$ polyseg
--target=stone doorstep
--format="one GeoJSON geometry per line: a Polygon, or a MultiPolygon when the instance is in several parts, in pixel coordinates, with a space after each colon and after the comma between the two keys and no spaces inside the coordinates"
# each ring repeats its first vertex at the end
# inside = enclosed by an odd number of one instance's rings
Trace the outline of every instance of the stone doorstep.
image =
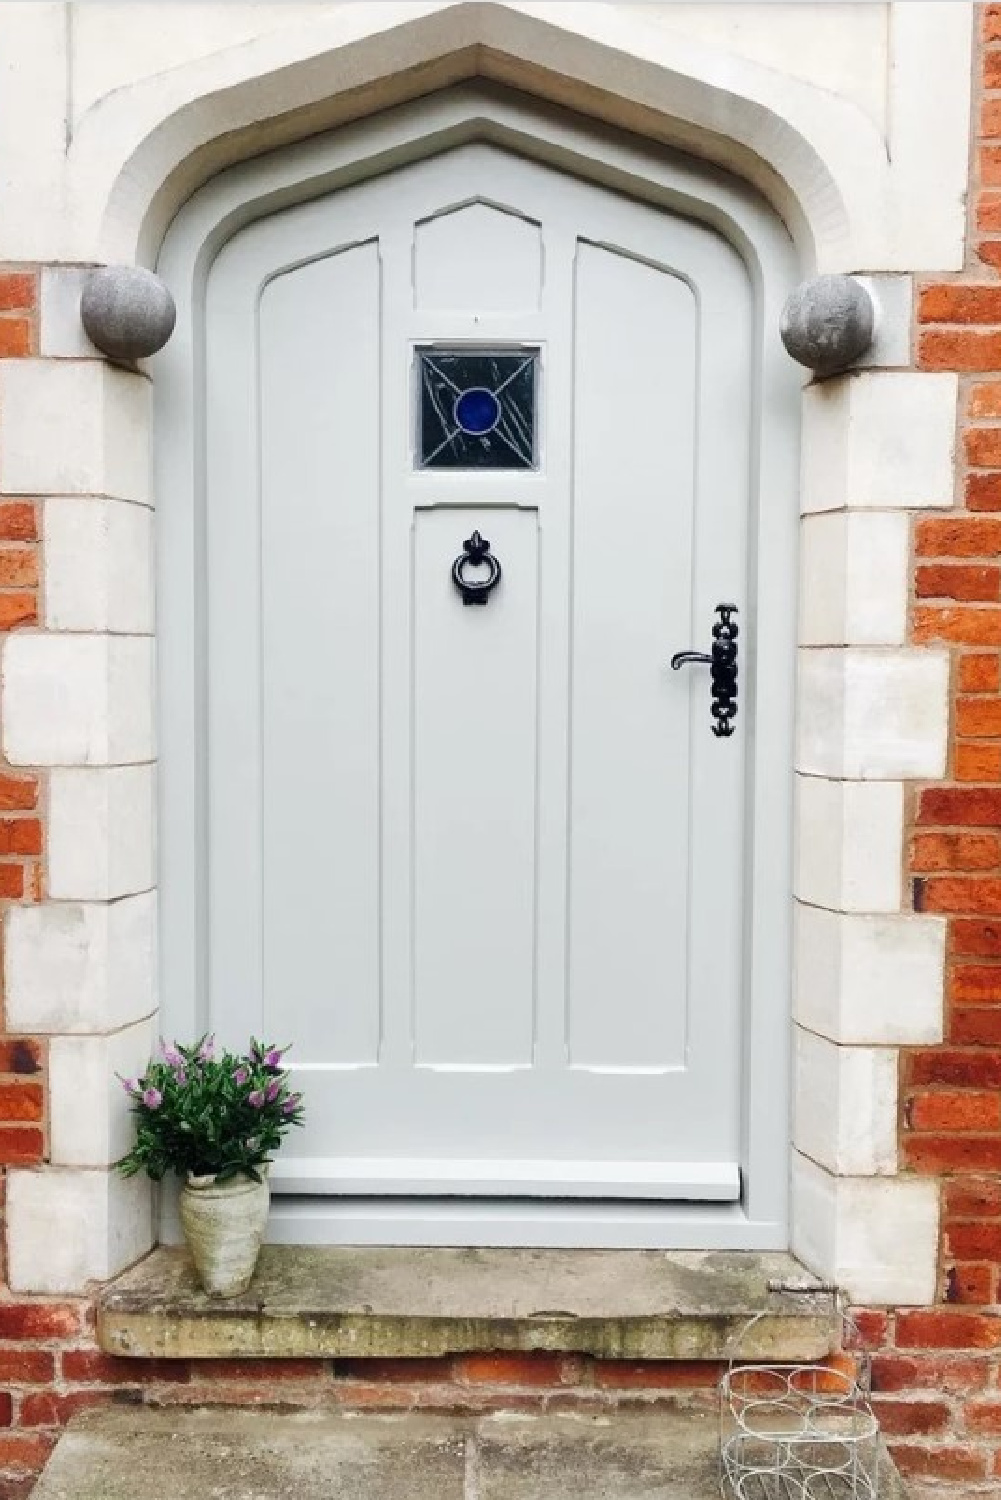
{"type": "MultiPolygon", "coordinates": [[[[195,1410],[120,1408],[85,1413],[70,1423],[33,1493],[33,1500],[134,1500],[135,1495],[176,1500],[341,1500],[580,1500],[719,1500],[716,1415],[705,1411],[664,1410],[655,1414],[527,1416],[500,1414],[477,1418],[254,1412],[215,1408],[195,1410]]],[[[905,1491],[884,1454],[879,1486],[880,1500],[904,1500],[905,1491]]]]}
{"type": "Polygon", "coordinates": [[[265,1246],[250,1291],[231,1300],[210,1299],[198,1289],[189,1257],[183,1248],[162,1247],[104,1288],[98,1302],[98,1339],[104,1351],[119,1356],[197,1359],[211,1357],[428,1357],[476,1351],[575,1353],[626,1360],[720,1360],[735,1351],[743,1359],[807,1361],[825,1357],[838,1343],[831,1299],[791,1256],[781,1253],[265,1246]],[[817,1288],[809,1292],[768,1290],[775,1284],[817,1288]],[[734,1349],[734,1337],[759,1313],[759,1317],[734,1349]]]}

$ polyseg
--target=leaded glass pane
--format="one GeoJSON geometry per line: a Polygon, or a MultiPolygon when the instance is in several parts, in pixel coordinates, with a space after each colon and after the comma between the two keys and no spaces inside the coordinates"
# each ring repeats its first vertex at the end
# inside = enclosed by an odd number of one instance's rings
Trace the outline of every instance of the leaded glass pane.
{"type": "Polygon", "coordinates": [[[537,466],[536,404],[538,375],[538,350],[501,351],[420,349],[418,353],[418,410],[417,457],[419,467],[435,469],[525,469],[537,466]]]}

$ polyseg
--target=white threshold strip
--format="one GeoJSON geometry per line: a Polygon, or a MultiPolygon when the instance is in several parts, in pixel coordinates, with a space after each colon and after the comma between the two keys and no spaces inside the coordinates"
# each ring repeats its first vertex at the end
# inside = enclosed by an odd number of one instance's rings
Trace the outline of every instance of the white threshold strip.
{"type": "Polygon", "coordinates": [[[663,1201],[736,1202],[741,1196],[741,1180],[739,1164],[728,1162],[628,1161],[614,1162],[542,1160],[363,1158],[295,1158],[275,1161],[270,1173],[275,1192],[306,1195],[366,1196],[465,1195],[512,1198],[540,1196],[560,1198],[615,1199],[650,1199],[663,1201]]]}

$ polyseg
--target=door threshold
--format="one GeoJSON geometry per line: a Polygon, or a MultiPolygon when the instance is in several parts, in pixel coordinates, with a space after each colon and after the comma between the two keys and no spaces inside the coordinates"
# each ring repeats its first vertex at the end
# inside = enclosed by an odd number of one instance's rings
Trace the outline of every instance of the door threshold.
{"type": "Polygon", "coordinates": [[[627,1360],[721,1360],[731,1352],[736,1335],[759,1314],[738,1345],[740,1358],[810,1362],[837,1348],[839,1328],[829,1293],[790,1255],[784,1252],[613,1250],[267,1245],[248,1293],[220,1302],[199,1291],[187,1250],[163,1246],[104,1288],[98,1302],[98,1339],[105,1352],[120,1356],[164,1358],[408,1358],[480,1351],[573,1353],[627,1360]]]}

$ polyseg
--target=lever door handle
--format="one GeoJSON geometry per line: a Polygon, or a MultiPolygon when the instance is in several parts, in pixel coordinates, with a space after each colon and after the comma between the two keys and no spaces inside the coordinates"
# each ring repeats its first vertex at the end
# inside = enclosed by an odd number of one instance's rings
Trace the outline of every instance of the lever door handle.
{"type": "Polygon", "coordinates": [[[691,664],[709,665],[710,670],[712,733],[717,737],[729,737],[734,733],[733,722],[737,713],[738,689],[738,627],[732,617],[738,613],[737,606],[732,604],[718,604],[715,612],[717,617],[712,629],[712,645],[710,653],[689,650],[677,652],[672,656],[670,665],[674,671],[691,664]]]}

